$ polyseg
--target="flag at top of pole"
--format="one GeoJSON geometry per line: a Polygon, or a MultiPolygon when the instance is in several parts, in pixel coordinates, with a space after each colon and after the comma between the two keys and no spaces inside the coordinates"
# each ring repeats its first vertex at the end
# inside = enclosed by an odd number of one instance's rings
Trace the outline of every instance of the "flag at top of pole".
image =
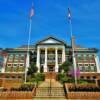
{"type": "Polygon", "coordinates": [[[69,7],[68,9],[68,19],[69,25],[70,27],[71,37],[72,39],[72,27],[71,16],[71,12],[69,7]]]}
{"type": "Polygon", "coordinates": [[[32,7],[30,13],[30,17],[31,19],[34,15],[34,7],[32,2],[32,7]]]}
{"type": "Polygon", "coordinates": [[[69,7],[68,10],[68,19],[71,20],[71,12],[69,7]]]}

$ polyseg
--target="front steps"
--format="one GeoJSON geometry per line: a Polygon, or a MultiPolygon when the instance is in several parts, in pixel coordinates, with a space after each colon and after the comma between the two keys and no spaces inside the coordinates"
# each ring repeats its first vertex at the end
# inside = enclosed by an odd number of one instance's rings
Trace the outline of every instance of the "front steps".
{"type": "Polygon", "coordinates": [[[55,79],[55,81],[57,77],[57,73],[53,72],[51,72],[47,73],[49,72],[45,73],[45,79],[55,79]]]}
{"type": "Polygon", "coordinates": [[[58,82],[57,81],[48,79],[49,80],[47,80],[40,85],[36,90],[36,98],[35,96],[34,100],[66,100],[64,90],[63,85],[62,85],[58,82]]]}

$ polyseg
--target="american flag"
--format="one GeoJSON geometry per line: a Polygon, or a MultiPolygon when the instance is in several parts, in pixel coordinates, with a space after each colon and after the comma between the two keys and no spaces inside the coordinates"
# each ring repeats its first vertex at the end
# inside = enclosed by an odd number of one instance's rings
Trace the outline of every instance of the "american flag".
{"type": "Polygon", "coordinates": [[[71,20],[71,12],[69,7],[68,10],[68,19],[71,20]]]}
{"type": "Polygon", "coordinates": [[[34,7],[33,4],[30,12],[30,17],[31,19],[34,15],[34,7]]]}

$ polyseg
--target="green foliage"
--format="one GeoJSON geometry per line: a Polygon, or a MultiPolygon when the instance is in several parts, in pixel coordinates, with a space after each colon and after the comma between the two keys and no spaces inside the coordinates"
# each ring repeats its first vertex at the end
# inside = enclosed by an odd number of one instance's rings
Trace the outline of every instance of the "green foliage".
{"type": "Polygon", "coordinates": [[[71,65],[72,67],[72,63],[68,61],[66,61],[59,67],[59,71],[60,73],[63,69],[65,73],[69,71],[70,67],[71,65]]]}
{"type": "Polygon", "coordinates": [[[66,82],[67,80],[68,82],[68,79],[65,73],[59,73],[58,76],[58,80],[62,83],[66,82]]]}
{"type": "Polygon", "coordinates": [[[35,76],[36,81],[44,81],[44,77],[45,78],[43,73],[36,73],[35,76]]]}
{"type": "Polygon", "coordinates": [[[83,84],[95,84],[95,80],[90,80],[80,79],[79,78],[78,83],[83,84]]]}
{"type": "Polygon", "coordinates": [[[13,87],[9,90],[12,91],[32,91],[35,85],[31,83],[32,84],[28,83],[26,83],[22,84],[19,88],[13,88],[13,87]]]}
{"type": "Polygon", "coordinates": [[[59,73],[58,76],[58,81],[60,81],[62,83],[73,83],[74,82],[74,78],[68,76],[64,73],[59,73]]]}
{"type": "Polygon", "coordinates": [[[29,75],[28,79],[28,83],[29,82],[37,83],[37,84],[42,81],[44,81],[45,77],[43,73],[36,73],[32,74],[31,78],[29,75]]]}
{"type": "Polygon", "coordinates": [[[38,69],[34,63],[32,63],[30,67],[28,69],[28,75],[33,75],[33,73],[36,73],[38,69]]]}
{"type": "Polygon", "coordinates": [[[82,79],[79,79],[78,82],[80,84],[88,84],[88,82],[82,79]]]}

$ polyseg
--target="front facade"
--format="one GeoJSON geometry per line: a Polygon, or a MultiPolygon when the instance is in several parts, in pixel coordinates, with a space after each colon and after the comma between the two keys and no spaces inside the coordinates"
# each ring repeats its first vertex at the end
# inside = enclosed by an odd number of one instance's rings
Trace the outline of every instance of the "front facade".
{"type": "Polygon", "coordinates": [[[53,37],[49,37],[45,39],[38,42],[34,45],[31,45],[29,49],[29,51],[27,54],[27,46],[23,46],[16,48],[8,48],[4,50],[2,50],[3,60],[2,59],[3,64],[4,65],[0,66],[0,77],[2,78],[9,79],[7,78],[17,79],[21,79],[24,77],[25,71],[25,67],[28,71],[28,67],[29,67],[31,63],[35,63],[38,68],[38,72],[42,72],[46,73],[53,72],[58,73],[60,65],[64,62],[68,60],[72,60],[75,67],[76,66],[80,71],[80,78],[96,79],[100,79],[100,70],[98,54],[98,50],[94,48],[83,48],[79,47],[75,44],[75,40],[73,36],[72,41],[72,45],[70,46],[65,42],[60,40],[53,37]],[[74,51],[74,56],[73,54],[74,51]]]}

